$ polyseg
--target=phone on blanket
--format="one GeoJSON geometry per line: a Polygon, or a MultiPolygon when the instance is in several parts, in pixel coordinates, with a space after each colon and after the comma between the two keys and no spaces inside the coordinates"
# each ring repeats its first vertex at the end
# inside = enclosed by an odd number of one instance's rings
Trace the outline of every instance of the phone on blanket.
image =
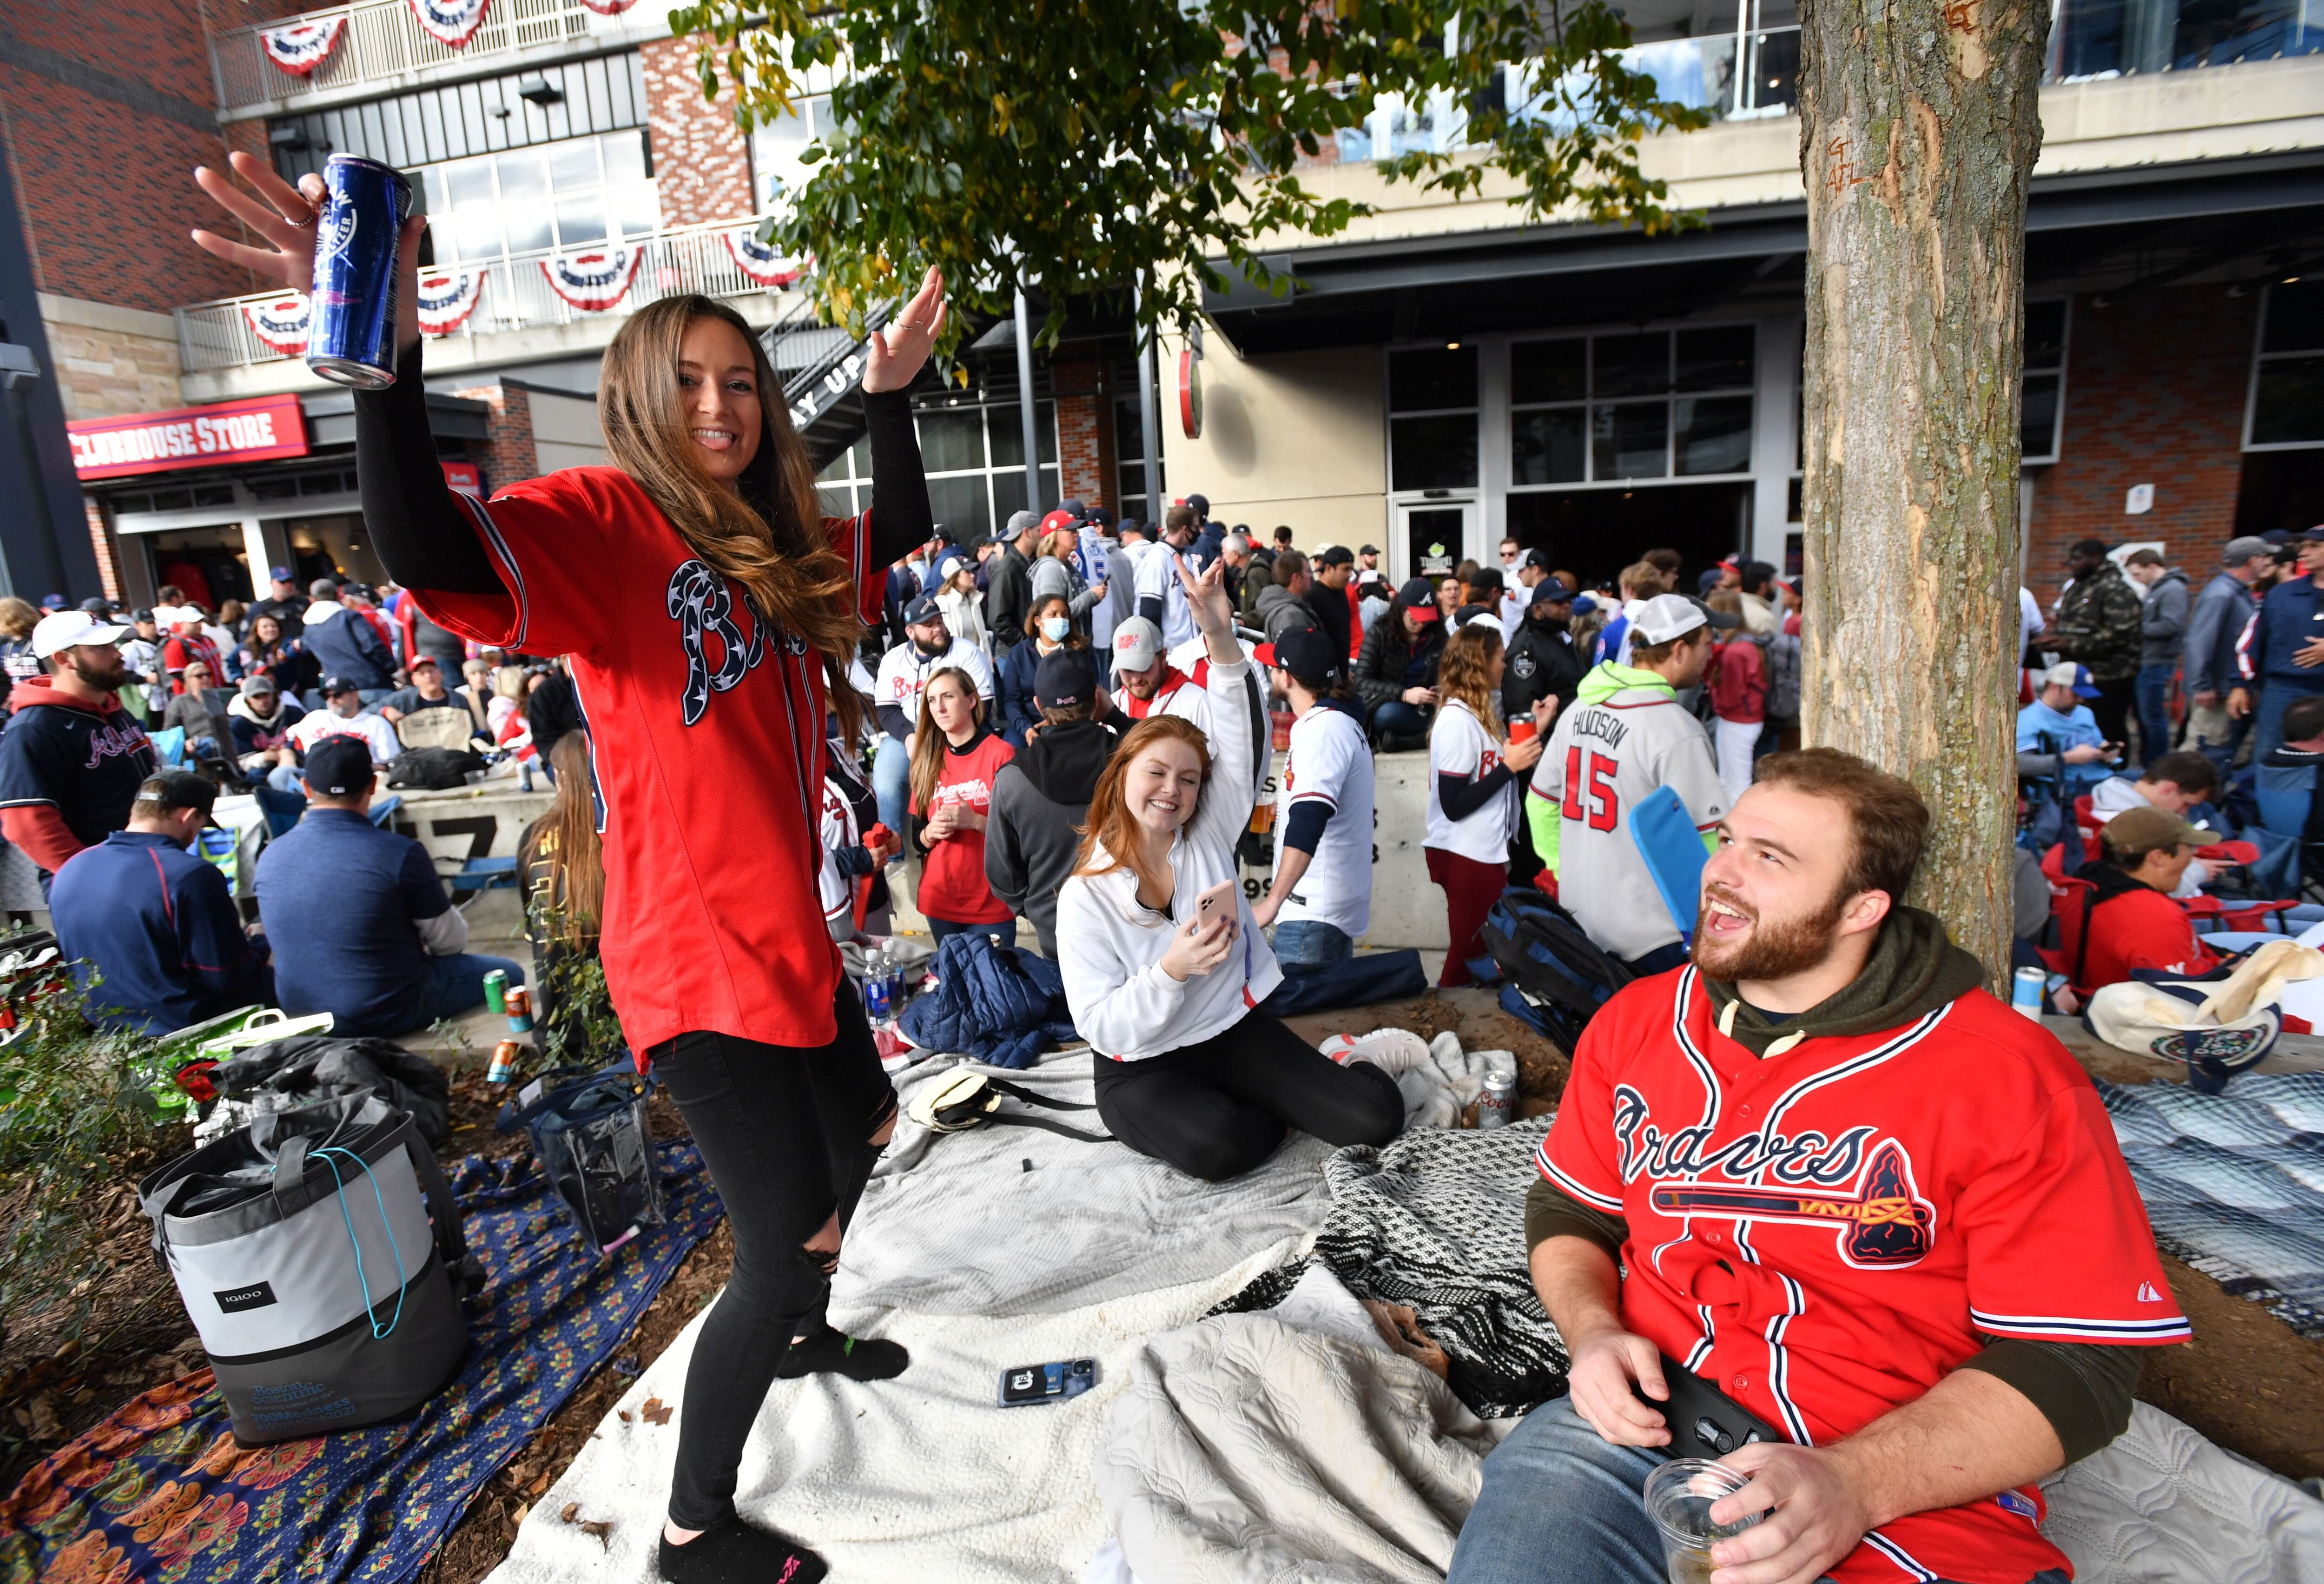
{"type": "Polygon", "coordinates": [[[1640,1402],[1664,1415],[1673,1440],[1660,1450],[1664,1458],[1715,1458],[1757,1440],[1780,1442],[1788,1439],[1682,1364],[1663,1354],[1661,1362],[1669,1399],[1657,1403],[1633,1383],[1632,1393],[1640,1402]]]}
{"type": "Polygon", "coordinates": [[[1229,940],[1233,939],[1239,928],[1239,911],[1236,882],[1230,878],[1201,894],[1196,900],[1195,913],[1198,928],[1207,927],[1216,921],[1223,920],[1227,927],[1229,940]]]}
{"type": "Polygon", "coordinates": [[[1026,1405],[1076,1396],[1092,1389],[1097,1382],[1096,1362],[1090,1357],[1005,1369],[1001,1376],[998,1400],[1000,1407],[1026,1405]]]}

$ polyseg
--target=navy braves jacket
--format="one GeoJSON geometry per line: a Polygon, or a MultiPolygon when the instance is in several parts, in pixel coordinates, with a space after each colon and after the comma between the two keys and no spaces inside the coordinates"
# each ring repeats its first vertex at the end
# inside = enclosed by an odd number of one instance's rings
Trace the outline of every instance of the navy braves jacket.
{"type": "MultiPolygon", "coordinates": [[[[997,701],[1000,718],[997,728],[1012,748],[1023,749],[1027,732],[1040,718],[1035,704],[1036,678],[1040,657],[1038,640],[1028,636],[1002,653],[995,666],[997,701]]],[[[1101,681],[1094,651],[1075,651],[1087,658],[1091,686],[1093,690],[1101,681]]]]}
{"type": "Polygon", "coordinates": [[[263,945],[245,934],[227,882],[219,869],[158,833],[120,830],[67,862],[54,878],[49,901],[59,945],[85,990],[97,979],[89,1014],[104,1025],[159,1035],[245,1005],[273,1001],[272,976],[263,945]]]}
{"type": "Polygon", "coordinates": [[[325,677],[343,678],[361,690],[392,687],[394,659],[368,620],[334,603],[318,602],[307,611],[304,631],[305,649],[318,661],[325,677]]]}
{"type": "Polygon", "coordinates": [[[52,677],[41,676],[16,684],[8,696],[12,713],[0,744],[0,816],[9,840],[22,848],[42,868],[54,873],[76,853],[126,825],[138,785],[156,769],[156,755],[141,725],[109,694],[94,705],[54,690],[52,677]]]}
{"type": "Polygon", "coordinates": [[[2309,577],[2297,577],[2268,591],[2252,635],[2249,661],[2253,674],[2264,683],[2278,683],[2306,692],[2324,692],[2324,667],[2302,668],[2293,658],[2307,641],[2324,636],[2324,594],[2309,577]]]}

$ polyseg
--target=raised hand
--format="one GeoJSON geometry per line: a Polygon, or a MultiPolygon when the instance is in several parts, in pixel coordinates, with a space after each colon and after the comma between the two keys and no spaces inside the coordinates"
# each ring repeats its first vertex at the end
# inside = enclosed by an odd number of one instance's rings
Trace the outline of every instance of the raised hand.
{"type": "Polygon", "coordinates": [[[1224,590],[1222,578],[1223,558],[1213,557],[1209,566],[1199,573],[1189,573],[1184,556],[1173,556],[1173,563],[1185,596],[1190,616],[1207,637],[1223,635],[1232,642],[1233,608],[1224,590]]]}
{"type": "MultiPolygon", "coordinates": [[[[213,255],[302,293],[311,292],[317,227],[325,189],[321,176],[309,172],[295,187],[281,179],[263,162],[238,150],[228,156],[232,171],[256,190],[256,198],[239,188],[228,175],[208,167],[196,167],[194,182],[224,209],[247,224],[270,245],[257,248],[198,227],[190,232],[192,241],[213,255]]],[[[407,219],[399,240],[397,349],[401,353],[419,339],[417,311],[417,253],[427,224],[424,216],[407,219]]]]}
{"type": "Polygon", "coordinates": [[[944,299],[944,280],[934,266],[928,268],[919,291],[883,329],[874,332],[867,343],[868,361],[862,389],[873,393],[905,389],[920,371],[942,329],[948,310],[944,299]]]}

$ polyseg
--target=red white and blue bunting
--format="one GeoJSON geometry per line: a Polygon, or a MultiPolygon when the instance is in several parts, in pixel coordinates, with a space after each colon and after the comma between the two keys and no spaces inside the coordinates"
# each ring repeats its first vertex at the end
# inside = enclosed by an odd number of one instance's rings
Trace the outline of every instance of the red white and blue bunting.
{"type": "Polygon", "coordinates": [[[440,337],[453,334],[465,325],[480,302],[487,276],[484,270],[422,271],[418,280],[416,298],[420,328],[424,335],[440,337]]]}
{"type": "Polygon", "coordinates": [[[309,340],[311,310],[309,299],[304,294],[294,293],[279,298],[243,304],[244,313],[254,335],[268,349],[286,357],[296,357],[305,352],[309,340]]]}
{"type": "Polygon", "coordinates": [[[261,29],[259,37],[263,50],[270,60],[283,72],[301,78],[309,76],[328,58],[342,35],[347,20],[344,14],[319,21],[298,22],[278,27],[261,29]]]}
{"type": "Polygon", "coordinates": [[[622,14],[636,5],[639,0],[581,0],[585,6],[589,10],[599,14],[610,16],[622,14]]]}
{"type": "Polygon", "coordinates": [[[640,248],[627,245],[595,247],[569,255],[554,255],[540,261],[540,266],[554,292],[568,305],[588,311],[602,311],[614,307],[627,292],[641,257],[640,248]]]}
{"type": "Polygon", "coordinates": [[[422,28],[439,42],[453,49],[464,48],[482,24],[490,0],[409,0],[413,12],[422,28]]]}
{"type": "Polygon", "coordinates": [[[757,239],[756,223],[724,232],[724,241],[740,271],[751,280],[765,287],[788,287],[796,283],[803,272],[802,262],[778,253],[757,239]]]}

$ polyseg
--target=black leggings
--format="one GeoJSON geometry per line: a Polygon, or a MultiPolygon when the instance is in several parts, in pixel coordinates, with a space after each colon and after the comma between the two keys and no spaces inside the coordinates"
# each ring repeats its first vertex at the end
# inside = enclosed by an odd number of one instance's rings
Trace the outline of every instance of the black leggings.
{"type": "Polygon", "coordinates": [[[776,1046],[710,1032],[687,1033],[650,1051],[654,1070],[683,1115],[724,1202],[735,1242],[731,1280],[699,1331],[687,1379],[669,1516],[684,1529],[710,1529],[731,1516],[741,1454],[789,1341],[821,1326],[830,1285],[822,1260],[804,1247],[835,1211],[843,1230],[850,1221],[881,1146],[868,1142],[894,1113],[896,1101],[853,987],[843,977],[835,1001],[836,1033],[830,1044],[815,1048],[776,1046]]]}
{"type": "Polygon", "coordinates": [[[1393,1079],[1371,1062],[1334,1063],[1267,1013],[1254,1008],[1220,1035],[1153,1057],[1126,1061],[1098,1057],[1094,1091],[1100,1115],[1114,1136],[1136,1151],[1207,1181],[1230,1179],[1259,1164],[1282,1143],[1287,1125],[1336,1145],[1384,1144],[1402,1131],[1406,1106],[1393,1079]]]}

